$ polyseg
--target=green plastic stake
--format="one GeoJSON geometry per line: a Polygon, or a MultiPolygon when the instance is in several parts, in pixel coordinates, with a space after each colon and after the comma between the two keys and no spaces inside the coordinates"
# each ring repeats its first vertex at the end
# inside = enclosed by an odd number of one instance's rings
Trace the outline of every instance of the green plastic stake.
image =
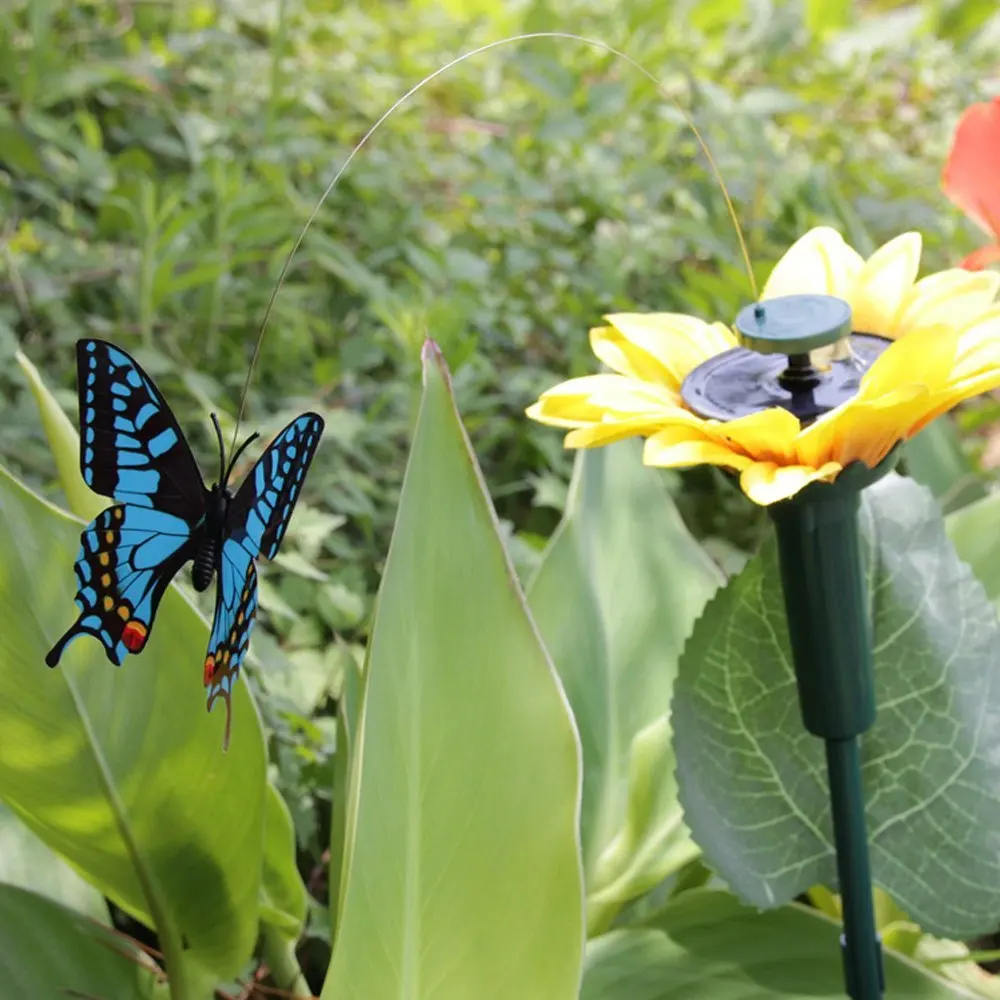
{"type": "Polygon", "coordinates": [[[870,616],[859,534],[858,513],[861,490],[889,471],[897,459],[895,451],[874,470],[859,463],[845,470],[833,484],[814,483],[791,499],[768,508],[776,530],[783,590],[803,722],[809,731],[825,740],[831,806],[844,930],[841,940],[847,994],[854,1000],[880,1000],[885,989],[880,942],[876,931],[860,755],[859,737],[872,726],[876,716],[870,616]]]}

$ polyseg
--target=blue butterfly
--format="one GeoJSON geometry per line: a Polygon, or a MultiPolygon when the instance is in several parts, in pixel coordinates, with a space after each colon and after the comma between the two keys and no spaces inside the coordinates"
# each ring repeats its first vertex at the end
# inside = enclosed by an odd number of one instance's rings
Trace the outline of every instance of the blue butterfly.
{"type": "Polygon", "coordinates": [[[248,647],[257,604],[255,559],[275,557],[325,424],[315,412],[294,419],[267,448],[234,496],[227,484],[239,457],[258,434],[251,435],[233,454],[227,467],[221,429],[213,413],[220,454],[220,481],[206,489],[195,460],[173,414],[151,379],[126,352],[102,340],[84,339],[77,342],[81,474],[90,489],[115,501],[84,530],[76,563],[78,619],[46,655],[46,663],[54,668],[69,642],[84,634],[101,640],[109,660],[120,666],[126,653],[141,653],[150,637],[158,605],[172,578],[191,560],[194,589],[204,592],[218,573],[215,615],[204,666],[208,710],[221,697],[227,710],[224,745],[228,747],[231,715],[230,696],[248,647]]]}

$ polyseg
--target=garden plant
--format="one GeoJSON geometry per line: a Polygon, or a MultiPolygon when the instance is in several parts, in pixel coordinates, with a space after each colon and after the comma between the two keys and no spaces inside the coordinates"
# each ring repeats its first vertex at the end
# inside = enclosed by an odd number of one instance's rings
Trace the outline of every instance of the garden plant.
{"type": "Polygon", "coordinates": [[[995,272],[1000,126],[993,65],[1000,19],[989,2],[716,2],[398,3],[389,12],[350,2],[106,4],[19,0],[0,18],[0,355],[0,997],[195,1000],[290,996],[343,1000],[612,1000],[1000,997],[991,968],[1000,920],[1000,513],[995,390],[1000,384],[1000,276],[995,272]],[[183,575],[164,593],[148,645],[116,669],[95,639],[75,641],[52,671],[44,658],[71,620],[81,531],[107,504],[81,476],[74,343],[91,337],[121,345],[157,381],[205,471],[218,459],[209,412],[228,441],[238,424],[262,434],[233,472],[236,483],[295,415],[315,410],[327,425],[279,554],[260,568],[259,623],[231,699],[231,740],[223,752],[219,714],[206,714],[204,664],[214,603],[183,575]],[[356,151],[368,128],[418,82],[477,45],[488,49],[434,77],[356,151]],[[516,32],[537,37],[490,49],[516,32]]]}

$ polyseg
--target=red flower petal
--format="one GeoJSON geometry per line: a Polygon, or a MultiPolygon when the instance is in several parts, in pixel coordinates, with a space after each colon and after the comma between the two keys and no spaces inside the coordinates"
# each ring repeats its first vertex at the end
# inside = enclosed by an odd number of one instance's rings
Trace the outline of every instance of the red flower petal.
{"type": "Polygon", "coordinates": [[[1000,242],[1000,96],[989,102],[972,104],[963,114],[956,129],[951,150],[942,175],[942,186],[947,197],[970,218],[1000,242]]]}
{"type": "Polygon", "coordinates": [[[1000,261],[1000,245],[988,245],[971,253],[960,262],[959,266],[967,270],[974,271],[979,271],[985,269],[989,264],[1000,261]]]}

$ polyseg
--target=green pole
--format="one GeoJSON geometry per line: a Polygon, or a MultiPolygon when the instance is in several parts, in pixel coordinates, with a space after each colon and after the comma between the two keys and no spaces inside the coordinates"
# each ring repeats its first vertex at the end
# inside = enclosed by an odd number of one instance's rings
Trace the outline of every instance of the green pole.
{"type": "Polygon", "coordinates": [[[885,988],[880,945],[876,929],[864,803],[859,738],[876,720],[871,627],[858,521],[860,491],[894,465],[894,455],[873,471],[859,465],[847,470],[832,484],[813,484],[793,498],[768,508],[776,528],[782,583],[803,722],[809,731],[825,740],[832,817],[843,922],[841,943],[847,993],[851,1000],[881,1000],[885,988]]]}

